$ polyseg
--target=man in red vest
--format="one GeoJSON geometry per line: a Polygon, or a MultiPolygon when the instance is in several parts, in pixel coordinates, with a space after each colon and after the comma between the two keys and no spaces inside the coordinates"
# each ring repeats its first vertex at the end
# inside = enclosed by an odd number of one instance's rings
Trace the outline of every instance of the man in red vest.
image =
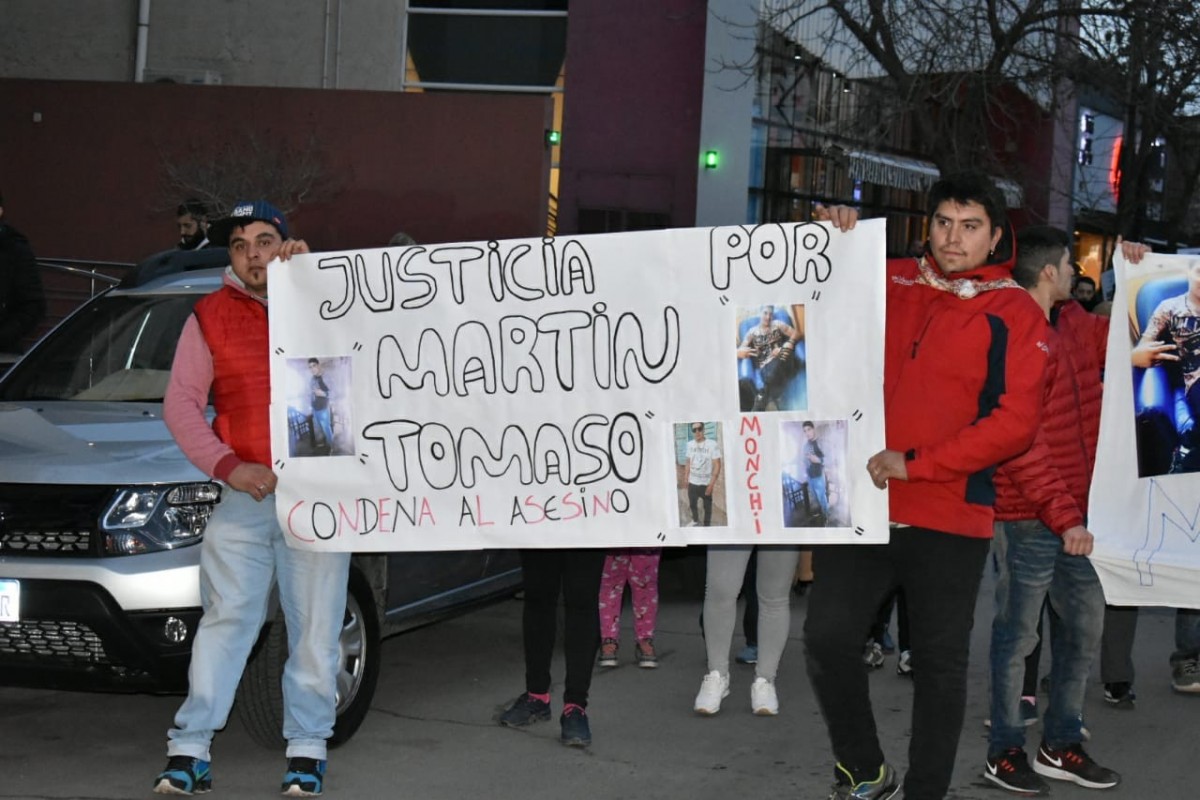
{"type": "Polygon", "coordinates": [[[230,260],[222,288],[200,300],[181,332],[164,405],[164,419],[183,452],[197,468],[224,484],[221,499],[206,527],[202,544],[200,576],[203,613],[193,644],[188,697],[178,711],[168,737],[168,763],[153,783],[155,793],[191,795],[211,789],[210,747],[214,732],[225,726],[244,667],[268,612],[271,589],[276,582],[289,636],[289,655],[283,673],[284,725],[288,761],[281,791],[290,797],[322,794],[327,742],[335,721],[339,636],[345,609],[350,554],[318,553],[288,548],[276,518],[269,421],[270,381],[267,304],[268,263],[310,251],[303,240],[290,239],[285,215],[264,200],[237,203],[230,216],[209,226],[211,243],[228,248],[230,260]],[[210,427],[205,414],[210,390],[217,415],[210,427]]]}

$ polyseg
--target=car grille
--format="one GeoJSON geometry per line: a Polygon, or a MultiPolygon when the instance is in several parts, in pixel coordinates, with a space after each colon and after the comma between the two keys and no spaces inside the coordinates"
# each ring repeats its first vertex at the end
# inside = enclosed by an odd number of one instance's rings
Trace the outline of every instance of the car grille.
{"type": "Polygon", "coordinates": [[[103,543],[97,533],[98,520],[113,493],[112,487],[104,486],[41,485],[27,484],[0,484],[0,556],[43,556],[80,557],[100,555],[103,543]]]}
{"type": "Polygon", "coordinates": [[[0,623],[0,656],[5,663],[12,663],[14,657],[25,656],[40,663],[47,663],[42,659],[50,659],[55,666],[94,666],[109,665],[109,660],[100,637],[86,624],[68,621],[24,621],[9,623],[0,623]]]}

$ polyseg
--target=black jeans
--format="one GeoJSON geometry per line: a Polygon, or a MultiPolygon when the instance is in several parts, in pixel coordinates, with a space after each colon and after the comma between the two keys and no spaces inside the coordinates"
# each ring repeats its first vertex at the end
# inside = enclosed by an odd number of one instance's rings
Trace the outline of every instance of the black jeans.
{"type": "Polygon", "coordinates": [[[689,507],[693,522],[699,522],[697,503],[698,499],[702,501],[704,514],[703,521],[703,526],[709,526],[711,523],[713,499],[711,494],[707,493],[707,485],[703,484],[694,484],[689,482],[687,487],[689,507]]]}
{"type": "Polygon", "coordinates": [[[594,663],[599,646],[599,623],[598,602],[600,581],[607,550],[601,548],[573,549],[522,549],[520,554],[524,578],[523,638],[526,670],[526,691],[537,694],[549,693],[551,683],[550,669],[556,634],[558,601],[561,593],[565,610],[564,629],[564,647],[566,671],[563,701],[586,707],[594,663]]]}
{"type": "Polygon", "coordinates": [[[919,528],[893,529],[888,545],[814,546],[814,572],[818,576],[810,588],[805,628],[805,650],[808,673],[828,728],[835,757],[860,780],[874,778],[885,758],[879,742],[870,700],[867,669],[862,660],[862,648],[884,598],[898,586],[905,591],[913,657],[914,698],[908,772],[903,783],[906,800],[942,800],[949,788],[965,712],[967,666],[976,599],[990,541],[919,528]]]}

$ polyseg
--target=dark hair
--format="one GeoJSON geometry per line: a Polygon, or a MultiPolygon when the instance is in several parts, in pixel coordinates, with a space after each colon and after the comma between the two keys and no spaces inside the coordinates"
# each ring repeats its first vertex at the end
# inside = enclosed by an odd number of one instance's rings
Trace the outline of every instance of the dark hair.
{"type": "Polygon", "coordinates": [[[314,357],[310,357],[307,362],[310,365],[320,365],[320,360],[314,357]]]}
{"type": "Polygon", "coordinates": [[[1002,263],[1011,259],[1013,254],[1012,232],[1007,219],[1004,196],[988,176],[979,171],[967,171],[944,175],[930,189],[928,203],[928,217],[931,218],[943,202],[950,201],[960,204],[975,202],[983,207],[988,217],[991,229],[1002,228],[1003,234],[987,263],[1002,263]]]}
{"type": "Polygon", "coordinates": [[[815,430],[815,426],[813,422],[808,420],[804,420],[802,424],[802,428],[810,428],[815,430]]]}
{"type": "Polygon", "coordinates": [[[3,195],[2,191],[0,191],[0,206],[3,206],[4,202],[3,195]]]}
{"type": "Polygon", "coordinates": [[[1017,235],[1017,256],[1013,269],[1013,279],[1024,288],[1031,289],[1037,285],[1040,273],[1047,264],[1057,265],[1063,257],[1064,252],[1069,252],[1072,238],[1064,231],[1053,226],[1039,225],[1025,228],[1017,235]]]}
{"type": "Polygon", "coordinates": [[[1081,275],[1077,277],[1076,282],[1077,284],[1084,283],[1090,284],[1094,289],[1096,286],[1096,282],[1089,276],[1085,275],[1081,275]]]}
{"type": "Polygon", "coordinates": [[[208,210],[205,204],[200,200],[193,198],[189,198],[179,205],[176,210],[176,216],[190,215],[199,220],[207,219],[208,214],[208,210]]]}

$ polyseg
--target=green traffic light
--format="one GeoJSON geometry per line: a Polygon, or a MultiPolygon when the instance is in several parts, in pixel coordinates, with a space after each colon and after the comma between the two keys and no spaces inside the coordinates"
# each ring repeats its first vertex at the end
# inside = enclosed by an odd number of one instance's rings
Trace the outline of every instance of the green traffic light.
{"type": "Polygon", "coordinates": [[[706,169],[714,169],[718,167],[719,163],[719,153],[715,150],[707,150],[704,154],[703,162],[706,169]]]}

